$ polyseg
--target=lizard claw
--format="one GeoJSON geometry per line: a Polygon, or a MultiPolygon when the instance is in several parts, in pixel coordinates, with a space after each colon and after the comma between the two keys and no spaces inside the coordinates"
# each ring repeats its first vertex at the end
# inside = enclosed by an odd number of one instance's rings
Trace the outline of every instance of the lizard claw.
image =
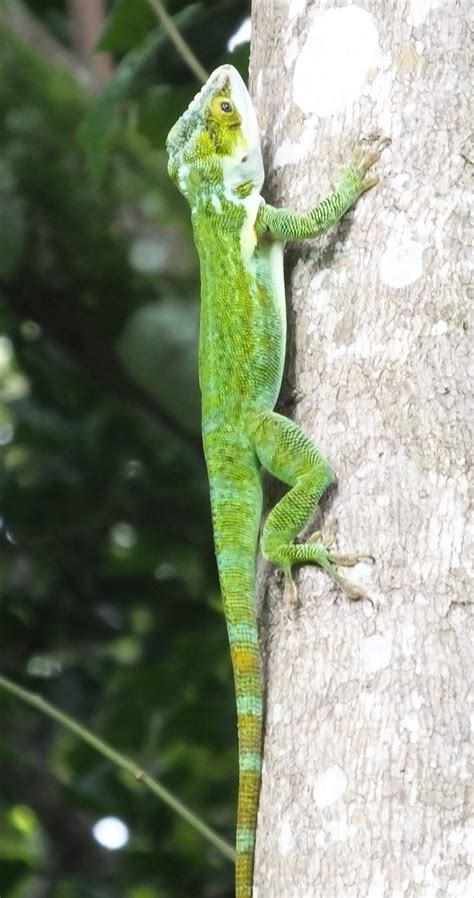
{"type": "Polygon", "coordinates": [[[375,564],[375,558],[372,554],[356,553],[350,553],[352,554],[336,555],[330,555],[329,559],[332,564],[351,567],[356,565],[361,561],[366,561],[375,564]]]}
{"type": "Polygon", "coordinates": [[[319,543],[326,548],[329,549],[333,546],[337,535],[338,527],[338,523],[335,518],[330,524],[327,533],[324,535],[322,531],[319,530],[315,532],[308,538],[308,542],[313,544],[315,543],[319,543]]]}
{"type": "Polygon", "coordinates": [[[358,586],[349,582],[338,573],[337,566],[353,567],[361,561],[367,561],[375,563],[375,559],[373,555],[365,553],[335,554],[331,550],[337,531],[337,521],[332,521],[328,534],[324,538],[319,530],[309,538],[307,545],[315,546],[310,558],[304,559],[320,565],[331,577],[351,600],[368,599],[374,607],[374,601],[358,586]]]}
{"type": "Polygon", "coordinates": [[[296,585],[292,577],[291,570],[285,572],[284,600],[288,604],[294,606],[298,605],[298,597],[296,585]]]}
{"type": "Polygon", "coordinates": [[[354,168],[363,180],[364,191],[369,189],[377,184],[379,180],[379,175],[373,175],[367,178],[365,177],[368,171],[374,164],[380,160],[383,149],[391,143],[391,139],[387,137],[382,137],[377,143],[374,148],[367,152],[359,146],[355,152],[353,164],[354,168]]]}
{"type": "Polygon", "coordinates": [[[375,607],[373,599],[359,587],[355,584],[351,583],[334,571],[332,571],[331,575],[334,580],[347,596],[350,600],[355,601],[366,599],[371,603],[372,607],[375,607]]]}
{"type": "Polygon", "coordinates": [[[352,567],[356,565],[361,561],[365,561],[376,564],[374,555],[364,553],[334,554],[328,552],[328,556],[329,568],[326,567],[332,578],[352,601],[367,599],[374,608],[374,603],[371,597],[358,586],[348,581],[344,578],[335,570],[335,566],[345,566],[352,567]]]}

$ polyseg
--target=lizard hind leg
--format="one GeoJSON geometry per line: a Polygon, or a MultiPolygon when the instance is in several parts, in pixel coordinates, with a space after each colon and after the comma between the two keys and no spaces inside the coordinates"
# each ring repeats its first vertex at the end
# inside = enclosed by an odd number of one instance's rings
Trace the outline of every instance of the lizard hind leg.
{"type": "Polygon", "coordinates": [[[265,558],[283,570],[285,574],[285,594],[294,602],[296,598],[296,588],[290,574],[293,564],[316,564],[323,568],[348,596],[353,600],[367,597],[361,589],[345,580],[337,571],[337,565],[354,565],[367,556],[358,554],[338,556],[331,551],[332,536],[325,540],[318,533],[306,543],[296,544],[292,541],[308,523],[322,495],[333,480],[333,475],[329,464],[317,447],[294,422],[274,412],[262,412],[257,415],[250,430],[256,453],[263,467],[274,476],[292,487],[270,512],[265,523],[262,536],[262,552],[265,558]]]}

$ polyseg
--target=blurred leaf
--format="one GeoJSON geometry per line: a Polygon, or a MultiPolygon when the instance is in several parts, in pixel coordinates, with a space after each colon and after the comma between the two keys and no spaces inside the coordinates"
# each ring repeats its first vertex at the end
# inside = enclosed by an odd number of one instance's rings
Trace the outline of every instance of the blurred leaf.
{"type": "Polygon", "coordinates": [[[140,130],[151,142],[155,146],[159,147],[164,146],[165,140],[171,128],[179,116],[186,108],[193,96],[193,89],[189,85],[173,87],[166,85],[152,85],[144,94],[138,106],[138,126],[140,130]]]}
{"type": "Polygon", "coordinates": [[[15,179],[5,160],[0,160],[0,279],[7,282],[18,265],[25,246],[26,230],[24,212],[24,206],[20,198],[15,191],[15,179]]]}
{"type": "Polygon", "coordinates": [[[79,139],[87,155],[91,170],[98,181],[102,178],[110,149],[123,127],[122,105],[129,97],[134,86],[135,79],[152,57],[157,48],[163,40],[162,30],[158,25],[139,46],[129,51],[116,68],[114,73],[108,82],[102,94],[82,122],[78,130],[79,139]]]}
{"type": "Polygon", "coordinates": [[[39,828],[38,820],[31,808],[26,805],[16,805],[12,807],[9,815],[9,819],[12,826],[20,833],[24,836],[30,836],[35,834],[38,832],[39,828]]]}
{"type": "Polygon", "coordinates": [[[147,0],[117,0],[109,17],[106,26],[98,44],[98,48],[115,53],[120,53],[128,50],[143,41],[152,28],[156,25],[156,16],[147,0]]]}
{"type": "Polygon", "coordinates": [[[16,895],[20,898],[21,892],[15,888],[15,892],[9,892],[11,888],[20,886],[27,881],[25,877],[29,874],[30,870],[29,866],[21,861],[11,860],[7,857],[2,857],[0,865],[0,884],[1,894],[12,898],[16,895]]]}
{"type": "Polygon", "coordinates": [[[198,430],[200,425],[199,400],[197,373],[197,348],[198,314],[197,305],[193,307],[178,301],[167,301],[159,303],[144,305],[128,319],[117,344],[118,355],[137,382],[149,388],[169,409],[172,414],[176,401],[189,422],[198,430]]]}

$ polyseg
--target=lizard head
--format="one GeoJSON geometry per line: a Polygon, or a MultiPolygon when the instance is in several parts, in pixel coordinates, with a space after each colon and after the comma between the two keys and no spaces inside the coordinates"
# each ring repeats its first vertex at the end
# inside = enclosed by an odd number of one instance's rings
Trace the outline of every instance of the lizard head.
{"type": "Polygon", "coordinates": [[[251,98],[243,81],[236,69],[230,65],[223,65],[215,70],[170,131],[166,143],[168,155],[168,169],[171,179],[191,202],[202,193],[223,190],[229,195],[234,194],[243,197],[254,191],[260,192],[264,176],[258,124],[251,98]]]}

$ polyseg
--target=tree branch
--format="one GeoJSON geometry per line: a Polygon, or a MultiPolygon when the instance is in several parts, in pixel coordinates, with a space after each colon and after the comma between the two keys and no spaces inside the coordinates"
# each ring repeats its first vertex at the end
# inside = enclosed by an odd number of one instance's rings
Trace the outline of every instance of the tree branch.
{"type": "Polygon", "coordinates": [[[231,860],[235,859],[234,849],[203,821],[154,778],[131,760],[115,749],[76,720],[60,710],[40,696],[21,687],[9,679],[0,675],[0,688],[24,702],[52,719],[84,741],[118,767],[126,771],[135,779],[140,782],[198,832],[224,856],[231,860]]]}
{"type": "Polygon", "coordinates": [[[206,82],[208,78],[209,74],[204,68],[178,30],[173,21],[163,6],[161,0],[147,0],[156,14],[169,38],[174,45],[185,62],[200,83],[206,82]]]}

